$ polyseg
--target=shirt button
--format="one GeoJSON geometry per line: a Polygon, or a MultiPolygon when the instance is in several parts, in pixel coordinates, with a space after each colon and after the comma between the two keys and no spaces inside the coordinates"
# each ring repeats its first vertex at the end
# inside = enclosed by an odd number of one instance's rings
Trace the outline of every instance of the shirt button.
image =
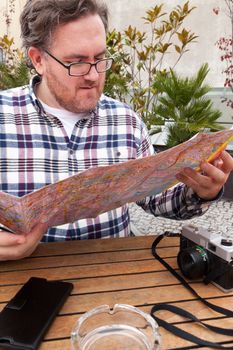
{"type": "Polygon", "coordinates": [[[72,150],[70,150],[70,155],[73,155],[74,151],[72,150]]]}

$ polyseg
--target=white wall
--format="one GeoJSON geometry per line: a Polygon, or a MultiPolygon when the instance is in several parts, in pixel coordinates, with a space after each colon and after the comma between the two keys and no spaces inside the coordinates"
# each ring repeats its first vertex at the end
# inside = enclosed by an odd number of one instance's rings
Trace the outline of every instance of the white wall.
{"type": "MultiPolygon", "coordinates": [[[[189,76],[193,75],[203,63],[208,62],[210,70],[205,82],[215,89],[210,92],[210,97],[214,103],[214,107],[222,110],[222,116],[219,121],[223,123],[232,123],[233,117],[233,110],[221,102],[221,96],[230,94],[223,88],[225,77],[222,73],[224,66],[220,59],[220,52],[216,45],[216,41],[222,36],[227,36],[231,34],[231,23],[227,13],[224,0],[189,0],[190,7],[196,7],[187,18],[184,22],[184,27],[197,35],[196,43],[190,45],[190,51],[186,53],[176,67],[178,73],[189,76]],[[218,16],[214,13],[213,8],[220,8],[218,16]]],[[[147,28],[142,18],[145,14],[147,10],[156,5],[163,3],[165,12],[169,12],[177,5],[182,5],[187,1],[175,0],[167,0],[161,1],[149,0],[143,1],[127,0],[127,4],[122,0],[105,0],[110,9],[110,28],[120,30],[126,29],[130,24],[137,27],[141,30],[147,28]]],[[[174,64],[174,59],[168,55],[167,60],[174,64]]],[[[226,128],[231,125],[225,124],[226,128]]]]}
{"type": "MultiPolygon", "coordinates": [[[[220,97],[222,89],[220,93],[218,88],[222,88],[224,83],[224,76],[222,73],[223,66],[220,60],[220,53],[215,43],[221,36],[225,36],[231,34],[231,25],[230,20],[226,14],[225,4],[224,0],[190,0],[189,2],[191,7],[196,7],[184,22],[184,27],[199,36],[196,43],[191,44],[189,52],[185,54],[176,69],[178,72],[189,76],[195,74],[198,68],[205,62],[209,63],[210,71],[206,80],[212,87],[216,88],[214,94],[213,99],[216,107],[222,110],[224,114],[222,120],[232,121],[232,109],[228,108],[220,102],[220,97]],[[219,14],[216,16],[212,10],[217,7],[221,8],[219,14]]],[[[176,5],[183,5],[187,0],[165,0],[161,1],[153,0],[140,1],[136,0],[105,0],[110,10],[110,28],[120,30],[126,29],[130,24],[137,27],[141,30],[146,30],[148,26],[144,26],[144,21],[142,18],[145,14],[147,10],[156,5],[164,3],[164,9],[167,13],[176,5]]],[[[14,36],[16,44],[20,47],[19,14],[26,0],[16,0],[16,10],[10,30],[10,35],[14,36]]],[[[0,14],[1,18],[0,27],[0,36],[7,32],[3,13],[9,0],[0,0],[0,14]]],[[[167,56],[167,62],[174,62],[171,57],[167,56]]]]}
{"type": "Polygon", "coordinates": [[[7,28],[5,15],[8,9],[9,12],[9,0],[0,0],[0,36],[5,35],[3,34],[9,34],[10,37],[14,37],[16,45],[20,48],[20,34],[19,19],[19,15],[22,9],[25,2],[25,0],[16,0],[15,3],[15,12],[12,17],[12,22],[9,28],[9,32],[7,33],[7,28]]]}
{"type": "MultiPolygon", "coordinates": [[[[223,87],[224,77],[222,73],[222,67],[219,56],[221,55],[215,44],[219,37],[231,33],[231,25],[230,21],[224,12],[224,0],[190,0],[190,6],[196,6],[196,8],[188,17],[184,24],[185,27],[199,36],[196,43],[190,45],[190,52],[186,53],[179,65],[175,68],[185,75],[191,75],[195,73],[202,63],[208,62],[210,68],[210,72],[208,76],[208,81],[213,87],[223,87]],[[213,11],[213,7],[219,7],[220,11],[219,15],[215,15],[213,11]]],[[[110,10],[110,28],[115,28],[118,30],[122,30],[128,27],[130,24],[136,26],[141,30],[148,28],[142,19],[146,11],[157,4],[164,3],[164,10],[169,11],[176,5],[182,5],[187,1],[175,0],[166,0],[162,1],[148,0],[144,1],[130,0],[105,0],[110,10]]],[[[16,44],[20,46],[19,14],[26,0],[15,0],[16,10],[10,30],[10,35],[14,36],[16,44]]],[[[1,18],[0,27],[0,36],[6,33],[6,25],[3,13],[9,0],[0,0],[0,14],[1,18]]],[[[169,56],[167,58],[169,63],[169,56]]]]}
{"type": "MultiPolygon", "coordinates": [[[[220,53],[215,44],[219,37],[231,33],[231,24],[225,12],[224,0],[190,0],[190,7],[196,7],[184,22],[185,27],[199,36],[196,43],[191,44],[190,48],[190,52],[186,53],[176,68],[180,72],[186,75],[191,75],[195,73],[202,63],[207,62],[210,67],[210,72],[208,76],[208,81],[212,86],[217,87],[223,86],[224,78],[223,74],[221,72],[223,67],[220,61],[220,53]],[[221,12],[217,15],[215,15],[212,9],[219,6],[221,12]]],[[[119,30],[125,29],[129,24],[143,28],[143,21],[140,17],[144,16],[146,10],[158,4],[164,3],[164,10],[168,12],[176,5],[182,5],[187,1],[173,0],[158,1],[150,0],[143,1],[127,0],[127,4],[122,0],[105,0],[109,7],[111,16],[110,27],[119,30]]]]}

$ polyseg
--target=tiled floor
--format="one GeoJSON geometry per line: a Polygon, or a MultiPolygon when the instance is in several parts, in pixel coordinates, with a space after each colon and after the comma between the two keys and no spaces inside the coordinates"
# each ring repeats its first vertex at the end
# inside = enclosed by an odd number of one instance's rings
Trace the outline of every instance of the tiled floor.
{"type": "Polygon", "coordinates": [[[172,220],[159,217],[157,218],[151,215],[146,213],[139,207],[135,204],[130,204],[130,214],[132,226],[132,230],[135,235],[154,235],[161,234],[165,231],[169,230],[175,232],[181,232],[183,224],[191,223],[197,226],[201,226],[210,229],[214,231],[220,232],[224,235],[227,235],[233,237],[233,200],[220,200],[219,202],[215,202],[210,208],[203,216],[191,219],[192,220],[178,221],[172,220]]]}

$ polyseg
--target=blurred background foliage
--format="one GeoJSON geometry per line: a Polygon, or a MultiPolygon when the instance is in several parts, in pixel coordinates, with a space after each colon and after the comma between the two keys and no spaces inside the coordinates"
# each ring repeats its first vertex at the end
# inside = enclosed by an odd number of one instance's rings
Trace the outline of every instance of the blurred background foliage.
{"type": "Polygon", "coordinates": [[[142,32],[135,27],[129,26],[122,32],[113,30],[108,33],[107,42],[109,53],[114,57],[115,61],[111,71],[108,71],[105,88],[105,93],[108,95],[130,103],[135,111],[140,115],[149,129],[162,121],[157,119],[156,114],[156,108],[160,91],[154,88],[154,82],[158,74],[162,72],[166,74],[168,67],[166,61],[167,55],[174,57],[174,61],[172,65],[173,70],[182,57],[189,49],[190,44],[194,42],[197,36],[182,26],[184,21],[195,8],[190,6],[188,1],[182,6],[178,5],[172,9],[169,13],[165,12],[163,4],[150,8],[142,19],[144,23],[146,31],[142,32]]]}
{"type": "Polygon", "coordinates": [[[11,88],[23,85],[28,83],[30,74],[29,70],[26,64],[25,57],[22,51],[17,48],[14,48],[14,39],[10,38],[5,34],[0,40],[0,47],[2,50],[2,61],[0,64],[0,90],[8,89],[11,88]]]}
{"type": "MultiPolygon", "coordinates": [[[[206,64],[197,73],[197,77],[178,77],[175,71],[176,66],[184,54],[190,50],[191,46],[197,39],[197,35],[184,27],[184,22],[195,8],[187,1],[182,5],[174,6],[172,10],[167,13],[164,9],[164,4],[157,5],[147,10],[142,19],[146,31],[141,31],[137,28],[130,25],[124,30],[120,32],[114,29],[107,33],[107,48],[110,55],[114,57],[114,62],[111,70],[107,72],[104,93],[109,96],[130,104],[143,120],[152,134],[160,131],[159,125],[163,125],[169,121],[167,145],[168,147],[184,141],[189,138],[195,133],[204,129],[215,130],[220,129],[216,122],[220,116],[220,112],[213,109],[211,102],[203,96],[211,89],[203,84],[208,71],[206,64]]],[[[0,90],[27,84],[32,74],[26,64],[25,56],[22,51],[14,47],[14,39],[5,34],[0,40],[0,45],[3,55],[0,65],[0,90]]],[[[6,19],[9,26],[11,21],[8,15],[6,19]]],[[[12,12],[14,9],[14,0],[12,0],[12,12]]]]}

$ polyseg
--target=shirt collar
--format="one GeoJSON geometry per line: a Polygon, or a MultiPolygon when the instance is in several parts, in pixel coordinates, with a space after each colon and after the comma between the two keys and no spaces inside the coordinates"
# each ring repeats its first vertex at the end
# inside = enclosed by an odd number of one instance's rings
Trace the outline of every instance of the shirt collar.
{"type": "Polygon", "coordinates": [[[39,114],[45,114],[44,108],[43,107],[39,100],[37,98],[35,93],[35,89],[36,85],[40,83],[41,79],[39,75],[36,75],[32,77],[29,84],[29,91],[30,97],[34,106],[35,106],[36,110],[39,114]]]}

